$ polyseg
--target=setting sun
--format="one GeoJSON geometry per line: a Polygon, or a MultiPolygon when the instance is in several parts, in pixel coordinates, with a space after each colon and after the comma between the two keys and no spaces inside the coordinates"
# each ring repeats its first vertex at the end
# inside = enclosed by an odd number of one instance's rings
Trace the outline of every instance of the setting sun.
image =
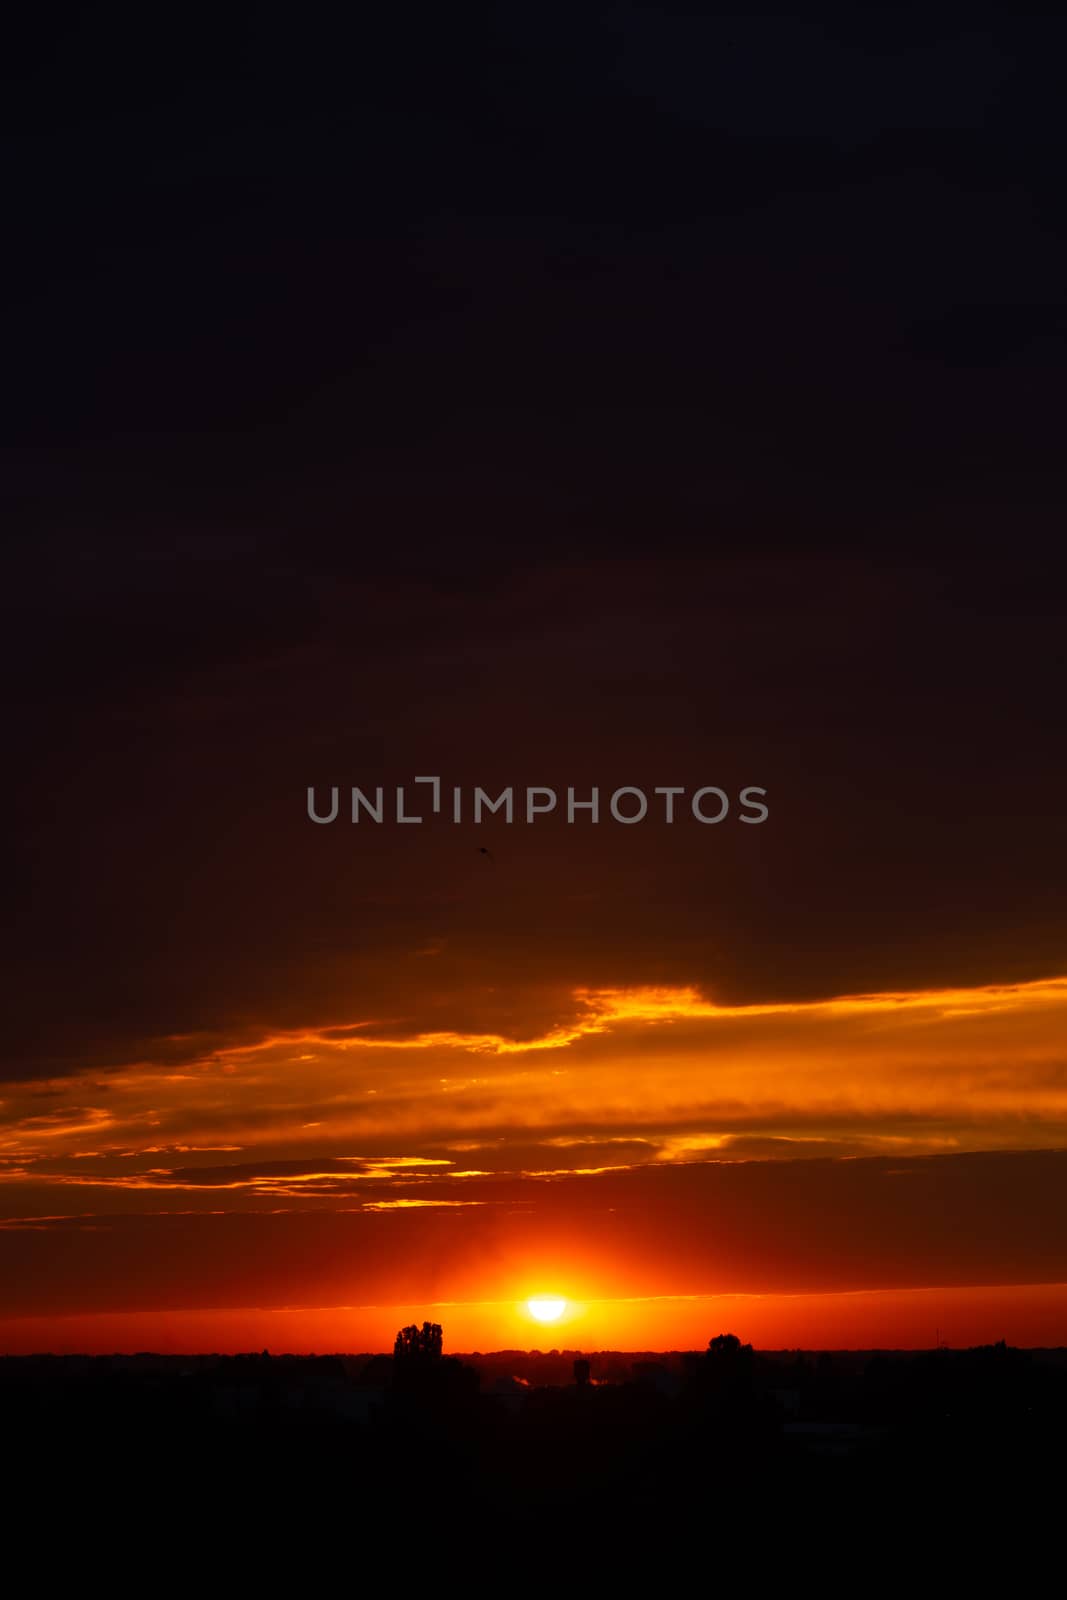
{"type": "Polygon", "coordinates": [[[566,1308],[566,1300],[558,1297],[539,1296],[530,1299],[527,1303],[527,1308],[531,1316],[540,1323],[553,1323],[559,1320],[566,1308]]]}

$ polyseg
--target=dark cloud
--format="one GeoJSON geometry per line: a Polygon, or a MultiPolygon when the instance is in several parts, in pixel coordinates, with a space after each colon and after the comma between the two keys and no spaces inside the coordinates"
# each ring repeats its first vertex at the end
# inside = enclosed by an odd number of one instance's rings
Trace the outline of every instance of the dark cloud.
{"type": "MultiPolygon", "coordinates": [[[[8,1077],[148,1059],[179,1062],[280,1029],[363,1023],[370,1038],[439,1028],[530,1036],[546,1027],[574,986],[694,982],[728,998],[777,998],[1038,976],[1061,966],[1057,911],[1067,854],[1065,776],[1059,747],[1060,621],[1040,570],[936,566],[684,561],[547,566],[443,599],[415,579],[383,587],[315,578],[315,631],[261,653],[235,613],[227,653],[195,653],[195,601],[179,655],[157,640],[168,674],[142,680],[140,646],[127,647],[128,676],[116,675],[116,644],[95,589],[82,598],[82,639],[100,629],[102,645],[65,656],[73,694],[9,737],[19,785],[8,839],[15,851],[6,967],[13,985],[3,1049],[8,1077]],[[425,768],[466,789],[546,782],[563,791],[663,783],[766,786],[772,815],[761,829],[662,822],[569,827],[559,816],[527,825],[312,826],[305,815],[305,787],[406,782],[425,768]],[[476,847],[490,837],[498,870],[487,876],[476,847]]],[[[114,567],[108,608],[116,613],[126,567],[114,567]]]]}

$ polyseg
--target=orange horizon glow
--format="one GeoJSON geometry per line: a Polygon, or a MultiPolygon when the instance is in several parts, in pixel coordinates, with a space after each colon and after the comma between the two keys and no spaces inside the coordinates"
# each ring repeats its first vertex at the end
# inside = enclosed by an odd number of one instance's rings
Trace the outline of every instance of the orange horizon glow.
{"type": "Polygon", "coordinates": [[[0,1355],[34,1354],[45,1348],[41,1337],[47,1332],[54,1354],[229,1354],[268,1349],[275,1354],[370,1354],[391,1352],[397,1328],[429,1318],[443,1323],[446,1351],[455,1354],[557,1348],[576,1352],[704,1349],[714,1334],[730,1331],[761,1349],[931,1349],[938,1343],[959,1348],[1003,1340],[1023,1348],[1059,1347],[1067,1308],[1067,1285],[1060,1284],[849,1292],[825,1295],[719,1295],[585,1302],[561,1323],[533,1324],[525,1302],[431,1302],[392,1305],[188,1310],[178,1313],[100,1313],[78,1317],[5,1319],[0,1322],[0,1355]]]}

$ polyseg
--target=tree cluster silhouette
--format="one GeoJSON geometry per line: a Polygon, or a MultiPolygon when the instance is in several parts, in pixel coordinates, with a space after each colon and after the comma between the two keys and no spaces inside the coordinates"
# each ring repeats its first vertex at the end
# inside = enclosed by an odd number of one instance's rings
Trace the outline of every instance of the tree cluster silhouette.
{"type": "Polygon", "coordinates": [[[415,1324],[403,1327],[397,1333],[394,1344],[394,1361],[401,1367],[414,1366],[425,1368],[441,1361],[443,1349],[443,1331],[440,1324],[424,1321],[421,1328],[415,1324]]]}

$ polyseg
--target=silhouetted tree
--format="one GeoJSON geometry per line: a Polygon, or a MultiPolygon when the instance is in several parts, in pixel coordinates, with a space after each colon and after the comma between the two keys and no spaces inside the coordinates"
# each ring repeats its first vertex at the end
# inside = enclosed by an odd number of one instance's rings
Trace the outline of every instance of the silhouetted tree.
{"type": "Polygon", "coordinates": [[[393,1401],[410,1416],[413,1403],[425,1417],[445,1409],[467,1406],[475,1402],[479,1387],[479,1373],[456,1358],[443,1356],[443,1331],[441,1325],[426,1321],[420,1327],[413,1324],[398,1330],[394,1346],[391,1391],[393,1401]]]}
{"type": "Polygon", "coordinates": [[[397,1364],[407,1367],[425,1367],[441,1361],[443,1346],[443,1331],[441,1325],[425,1321],[420,1329],[417,1325],[408,1325],[397,1332],[394,1347],[394,1359],[397,1364]]]}
{"type": "Polygon", "coordinates": [[[709,1342],[706,1358],[706,1362],[714,1371],[733,1376],[751,1368],[753,1353],[752,1344],[743,1344],[738,1337],[731,1333],[716,1335],[709,1342]]]}
{"type": "Polygon", "coordinates": [[[721,1424],[748,1426],[762,1421],[765,1411],[769,1416],[772,1406],[758,1390],[756,1379],[756,1362],[751,1344],[744,1344],[731,1332],[712,1337],[705,1353],[688,1373],[688,1397],[694,1408],[721,1424]]]}

